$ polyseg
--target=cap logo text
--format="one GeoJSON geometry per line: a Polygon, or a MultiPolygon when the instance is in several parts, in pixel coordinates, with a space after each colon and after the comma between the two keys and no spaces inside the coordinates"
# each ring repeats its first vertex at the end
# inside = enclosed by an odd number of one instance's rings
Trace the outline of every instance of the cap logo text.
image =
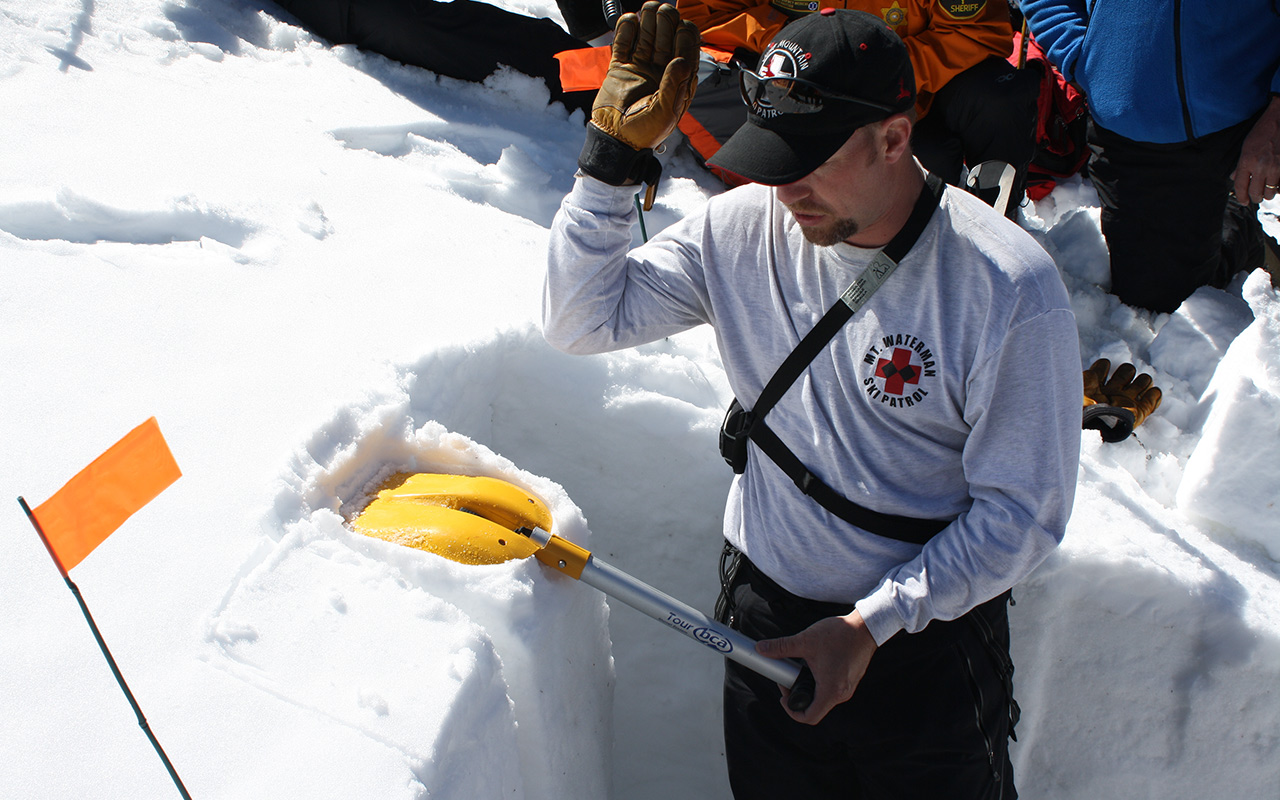
{"type": "MultiPolygon", "coordinates": [[[[763,79],[797,77],[805,70],[809,68],[811,55],[798,45],[788,40],[780,40],[772,43],[761,59],[758,76],[763,79]]],[[[762,94],[752,105],[752,111],[761,117],[769,118],[778,116],[782,113],[775,109],[762,94]]]]}

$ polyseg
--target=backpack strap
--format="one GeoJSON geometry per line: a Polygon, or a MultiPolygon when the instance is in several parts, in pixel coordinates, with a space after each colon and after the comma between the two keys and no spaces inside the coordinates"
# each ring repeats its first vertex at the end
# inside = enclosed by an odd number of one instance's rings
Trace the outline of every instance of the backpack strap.
{"type": "Polygon", "coordinates": [[[765,416],[834,336],[896,269],[898,263],[913,247],[937,208],[944,186],[939,178],[930,173],[909,217],[900,231],[788,356],[766,385],[752,410],[747,412],[735,398],[720,436],[721,453],[738,474],[745,470],[747,438],[754,443],[792,479],[798,488],[832,514],[858,527],[884,537],[921,545],[950,524],[950,520],[926,520],[880,513],[857,504],[835,491],[802,463],[763,420],[765,416]]]}
{"type": "Polygon", "coordinates": [[[870,298],[896,268],[898,263],[914,245],[929,221],[939,202],[944,186],[939,178],[930,173],[907,221],[898,233],[819,321],[787,357],[763,389],[753,409],[756,418],[764,417],[842,327],[870,298]]]}

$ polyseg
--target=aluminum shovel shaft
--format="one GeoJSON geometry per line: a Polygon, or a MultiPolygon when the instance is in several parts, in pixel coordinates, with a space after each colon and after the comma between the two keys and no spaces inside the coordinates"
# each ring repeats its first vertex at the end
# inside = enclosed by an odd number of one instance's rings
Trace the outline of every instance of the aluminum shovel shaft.
{"type": "Polygon", "coordinates": [[[789,687],[795,685],[802,671],[801,664],[789,659],[774,659],[759,654],[755,648],[755,641],[705,615],[700,611],[652,587],[541,528],[535,528],[528,536],[542,548],[536,554],[543,563],[578,579],[656,620],[781,685],[789,687]],[[566,558],[559,549],[566,546],[573,548],[574,554],[566,558]]]}

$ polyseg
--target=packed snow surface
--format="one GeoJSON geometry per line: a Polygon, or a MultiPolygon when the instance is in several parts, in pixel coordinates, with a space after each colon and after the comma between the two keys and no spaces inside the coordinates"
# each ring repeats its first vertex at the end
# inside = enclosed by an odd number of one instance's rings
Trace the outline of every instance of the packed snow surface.
{"type": "MultiPolygon", "coordinates": [[[[36,505],[136,424],[156,415],[184,475],[72,572],[150,723],[193,798],[727,799],[719,725],[719,657],[532,559],[474,567],[352,533],[345,522],[387,475],[404,470],[499,476],[534,492],[551,506],[558,532],[635,577],[704,610],[714,604],[720,513],[730,474],[715,451],[715,434],[730,394],[707,329],[627,352],[578,359],[550,350],[537,329],[549,221],[571,182],[584,127],[530,78],[505,71],[476,86],[314,39],[274,7],[233,0],[8,0],[0,10],[0,392],[0,486],[36,505]]],[[[1016,591],[1012,617],[1017,696],[1024,711],[1013,753],[1021,796],[1030,799],[1280,797],[1280,300],[1263,272],[1242,276],[1226,291],[1202,289],[1171,316],[1135,311],[1111,298],[1095,195],[1076,179],[1025,212],[1025,224],[1055,257],[1071,294],[1085,360],[1131,361],[1155,376],[1165,404],[1129,441],[1108,446],[1086,431],[1075,512],[1064,544],[1016,591]]],[[[169,798],[177,792],[113,679],[71,595],[15,501],[8,504],[0,543],[0,798],[169,798]]],[[[677,147],[646,228],[651,235],[723,188],[677,147]]],[[[556,6],[542,0],[506,7],[558,20],[556,6]]]]}

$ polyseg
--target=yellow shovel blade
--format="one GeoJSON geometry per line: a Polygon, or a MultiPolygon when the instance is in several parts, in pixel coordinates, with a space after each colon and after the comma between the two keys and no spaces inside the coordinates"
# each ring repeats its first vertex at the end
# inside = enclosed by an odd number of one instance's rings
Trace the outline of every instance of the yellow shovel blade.
{"type": "Polygon", "coordinates": [[[353,528],[362,534],[431,552],[460,563],[471,564],[494,564],[529,557],[540,547],[528,537],[514,532],[518,528],[539,527],[550,532],[552,521],[550,511],[541,500],[507,481],[492,478],[420,473],[395,476],[370,504],[352,522],[353,528]]]}

